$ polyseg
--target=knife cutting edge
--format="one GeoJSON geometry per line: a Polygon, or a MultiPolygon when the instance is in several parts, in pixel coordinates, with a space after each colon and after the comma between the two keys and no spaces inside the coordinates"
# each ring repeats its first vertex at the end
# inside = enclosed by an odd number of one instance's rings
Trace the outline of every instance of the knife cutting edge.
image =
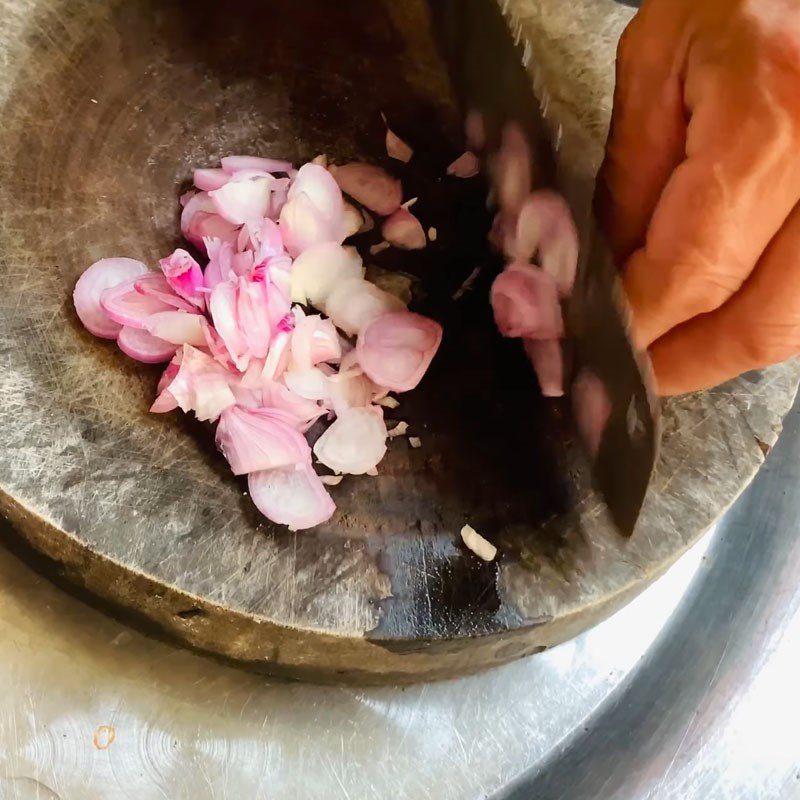
{"type": "Polygon", "coordinates": [[[541,104],[534,91],[534,74],[539,85],[533,49],[506,16],[507,0],[502,5],[496,0],[431,0],[430,6],[437,39],[465,114],[480,112],[486,145],[483,162],[489,164],[510,124],[523,132],[530,149],[533,186],[558,190],[570,205],[580,236],[580,255],[575,286],[566,308],[566,341],[571,363],[572,409],[577,428],[592,457],[594,483],[604,498],[617,529],[625,536],[631,535],[638,519],[657,457],[660,434],[660,413],[646,354],[637,353],[629,337],[625,306],[612,256],[596,224],[592,210],[594,181],[581,180],[564,160],[558,146],[562,132],[555,105],[548,103],[545,85],[541,104]]]}

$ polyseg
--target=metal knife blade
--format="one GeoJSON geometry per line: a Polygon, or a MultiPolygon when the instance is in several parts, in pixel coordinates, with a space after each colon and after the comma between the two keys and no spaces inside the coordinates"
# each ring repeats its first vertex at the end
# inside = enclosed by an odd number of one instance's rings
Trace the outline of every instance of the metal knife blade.
{"type": "Polygon", "coordinates": [[[548,101],[549,93],[537,71],[532,46],[523,39],[519,26],[506,16],[510,2],[494,0],[429,0],[436,35],[464,112],[477,111],[483,115],[488,155],[499,146],[503,126],[512,121],[523,129],[533,156],[534,187],[556,188],[568,201],[580,233],[581,252],[575,289],[566,309],[567,336],[573,357],[573,383],[572,411],[588,445],[587,418],[605,420],[599,442],[588,448],[593,452],[593,478],[620,533],[630,535],[636,525],[657,456],[660,432],[660,413],[646,355],[637,354],[629,338],[624,305],[612,256],[596,225],[592,211],[594,180],[580,177],[561,148],[562,127],[548,101]],[[540,87],[539,98],[534,90],[534,82],[540,87]]]}

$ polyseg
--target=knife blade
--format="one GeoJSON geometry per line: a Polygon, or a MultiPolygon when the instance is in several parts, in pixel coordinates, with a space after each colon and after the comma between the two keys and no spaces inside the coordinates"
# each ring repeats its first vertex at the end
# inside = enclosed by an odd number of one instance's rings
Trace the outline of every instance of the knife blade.
{"type": "Polygon", "coordinates": [[[509,18],[509,0],[429,0],[434,31],[464,113],[481,112],[486,143],[483,164],[491,163],[491,155],[498,150],[504,131],[511,122],[523,131],[532,156],[533,185],[537,188],[553,188],[563,195],[570,206],[580,235],[580,255],[575,288],[566,306],[566,337],[571,356],[572,411],[579,433],[591,455],[593,481],[607,504],[611,518],[621,534],[631,536],[637,522],[657,457],[660,434],[660,410],[646,354],[637,353],[630,339],[628,321],[614,261],[592,214],[594,182],[572,167],[560,141],[564,130],[542,74],[537,72],[532,45],[521,36],[521,27],[509,18]]]}

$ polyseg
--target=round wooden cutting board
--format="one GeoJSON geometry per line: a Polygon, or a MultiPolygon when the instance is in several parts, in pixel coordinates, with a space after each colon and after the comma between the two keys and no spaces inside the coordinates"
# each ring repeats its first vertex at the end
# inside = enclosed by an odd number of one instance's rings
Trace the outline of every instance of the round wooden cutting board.
{"type": "MultiPolygon", "coordinates": [[[[416,261],[387,256],[378,266],[414,275],[414,305],[444,320],[446,341],[428,377],[390,416],[408,422],[423,446],[413,450],[404,437],[393,441],[378,477],[349,477],[332,491],[339,510],[327,525],[295,535],[262,519],[213,446],[212,430],[178,414],[149,415],[159,370],[134,363],[83,330],[72,309],[71,291],[82,269],[103,256],[125,255],[154,264],[178,244],[177,201],[195,165],[213,165],[224,154],[248,153],[305,160],[322,151],[339,160],[383,157],[382,109],[430,109],[430,127],[454,131],[448,83],[429,36],[424,4],[347,0],[218,3],[207,0],[116,2],[109,0],[0,0],[0,404],[0,508],[8,521],[3,538],[39,556],[51,571],[118,611],[195,647],[259,668],[317,680],[390,681],[444,677],[498,664],[561,642],[612,612],[659,574],[713,523],[747,484],[775,439],[800,377],[796,362],[746,377],[713,391],[666,403],[662,456],[639,527],[630,541],[616,536],[578,461],[573,483],[564,484],[552,432],[562,424],[563,408],[543,402],[514,343],[500,342],[490,322],[484,281],[455,301],[465,259],[454,256],[460,223],[416,261]],[[500,544],[500,560],[486,565],[460,545],[459,530],[466,521],[500,544]]],[[[558,3],[520,3],[524,34],[554,42],[558,3]]],[[[601,54],[598,115],[607,114],[606,72],[614,47],[608,27],[599,26],[595,51],[601,54]]],[[[576,116],[576,131],[587,131],[586,170],[594,167],[603,124],[582,126],[576,116]]],[[[543,45],[541,63],[552,68],[557,53],[543,45]]],[[[575,95],[584,104],[585,86],[576,84],[575,95]]]]}

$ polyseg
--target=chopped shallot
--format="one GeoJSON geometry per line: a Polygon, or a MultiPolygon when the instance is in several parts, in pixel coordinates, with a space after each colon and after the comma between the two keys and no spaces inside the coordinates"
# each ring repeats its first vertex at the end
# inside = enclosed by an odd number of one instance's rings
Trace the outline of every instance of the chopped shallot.
{"type": "Polygon", "coordinates": [[[333,218],[327,217],[306,193],[298,193],[284,205],[279,220],[285,246],[291,256],[296,257],[313,246],[329,242],[340,244],[345,239],[345,227],[343,218],[333,218]]]}
{"type": "Polygon", "coordinates": [[[144,330],[123,326],[117,338],[117,344],[122,352],[134,359],[146,363],[162,363],[171,360],[177,349],[176,345],[154,336],[144,330]]]}
{"type": "Polygon", "coordinates": [[[411,250],[422,249],[427,245],[427,241],[424,230],[418,219],[406,208],[401,207],[385,220],[382,227],[382,233],[384,238],[388,243],[401,248],[411,250]]]}
{"type": "Polygon", "coordinates": [[[309,462],[298,467],[286,467],[252,473],[248,476],[249,494],[256,507],[267,517],[274,522],[287,525],[291,530],[303,530],[325,522],[332,516],[336,506],[309,462]]]}
{"type": "MultiPolygon", "coordinates": [[[[74,294],[76,312],[86,327],[98,336],[116,340],[121,351],[145,363],[167,362],[150,411],[163,414],[178,408],[216,426],[216,441],[236,475],[248,475],[250,496],[260,511],[272,521],[299,531],[330,519],[336,507],[324,486],[339,484],[342,474],[319,477],[311,466],[312,452],[305,435],[314,424],[327,427],[316,439],[313,452],[322,464],[337,473],[376,475],[390,438],[407,434],[408,424],[400,421],[388,435],[382,409],[399,406],[388,391],[407,391],[418,384],[440,344],[441,325],[407,310],[412,277],[372,267],[380,286],[364,279],[364,266],[356,248],[342,246],[343,239],[374,226],[373,217],[343,198],[343,190],[360,205],[386,217],[384,235],[399,247],[420,248],[427,242],[422,226],[408,210],[417,198],[402,203],[402,184],[379,167],[356,163],[328,170],[322,157],[295,170],[288,161],[228,155],[220,166],[194,170],[195,190],[182,195],[181,231],[202,257],[180,247],[159,261],[160,272],[131,259],[106,259],[92,265],[78,281],[74,294]],[[310,305],[326,315],[311,313],[292,303],[310,305]]],[[[410,148],[389,131],[386,142],[400,160],[411,159],[410,148]]]]}
{"type": "Polygon", "coordinates": [[[516,258],[528,261],[538,252],[538,262],[544,271],[549,273],[555,280],[561,297],[570,295],[576,276],[579,246],[578,235],[569,206],[560,195],[549,191],[538,191],[533,193],[524,201],[518,217],[516,231],[516,258]]]}
{"type": "Polygon", "coordinates": [[[395,427],[391,429],[388,433],[389,438],[397,438],[395,437],[406,435],[409,427],[407,422],[401,421],[395,427]]]}
{"type": "Polygon", "coordinates": [[[393,131],[387,125],[386,138],[385,142],[387,153],[390,157],[407,164],[413,156],[413,149],[393,131]]]}
{"type": "Polygon", "coordinates": [[[199,315],[176,310],[169,310],[150,315],[144,323],[144,329],[150,334],[165,341],[170,342],[177,346],[187,344],[197,347],[204,347],[206,343],[206,338],[202,327],[203,317],[199,315]]]}
{"type": "Polygon", "coordinates": [[[293,425],[293,418],[284,412],[266,408],[248,409],[234,404],[223,411],[217,427],[216,440],[217,446],[228,461],[235,475],[242,475],[264,470],[310,462],[311,450],[305,438],[293,425]]]}
{"type": "Polygon", "coordinates": [[[415,388],[424,375],[439,346],[442,336],[442,328],[437,322],[414,313],[405,311],[384,314],[372,322],[359,336],[357,346],[358,358],[364,372],[376,383],[393,391],[402,392],[415,388]]]}
{"type": "Polygon", "coordinates": [[[408,438],[409,445],[414,449],[418,449],[422,446],[422,442],[420,438],[412,436],[408,438]]]}
{"type": "Polygon", "coordinates": [[[382,216],[388,216],[400,207],[402,200],[402,188],[401,183],[379,167],[363,163],[354,162],[340,166],[331,167],[331,172],[343,192],[351,197],[363,206],[382,216]]]}
{"type": "Polygon", "coordinates": [[[226,184],[231,174],[220,168],[194,169],[193,176],[193,180],[194,184],[199,190],[208,192],[218,189],[226,184]]]}
{"type": "Polygon", "coordinates": [[[373,284],[361,278],[353,278],[340,283],[327,298],[324,308],[334,324],[348,335],[357,335],[378,317],[389,312],[401,311],[405,309],[405,304],[398,298],[380,289],[373,284]]]}
{"type": "Polygon", "coordinates": [[[484,561],[489,562],[493,561],[496,557],[497,553],[497,548],[482,536],[470,525],[464,525],[460,533],[462,540],[468,549],[469,549],[484,561]]]}
{"type": "Polygon", "coordinates": [[[532,165],[530,149],[525,135],[521,127],[516,123],[508,123],[503,130],[501,146],[497,156],[496,185],[500,209],[506,214],[514,216],[519,213],[525,199],[531,192],[532,165]]]}
{"type": "Polygon", "coordinates": [[[564,393],[564,378],[563,359],[561,343],[558,339],[524,339],[524,347],[537,375],[542,395],[546,397],[561,397],[564,393]]]}
{"type": "Polygon", "coordinates": [[[145,322],[151,315],[162,312],[175,310],[172,306],[151,295],[144,295],[137,291],[136,284],[140,275],[111,288],[105,289],[100,296],[100,305],[108,318],[121,325],[142,329],[145,322]]]}
{"type": "Polygon", "coordinates": [[[94,263],[83,273],[76,284],[73,296],[76,311],[83,325],[93,334],[101,338],[116,339],[123,325],[111,319],[101,304],[101,298],[105,291],[126,283],[148,272],[147,267],[139,261],[127,258],[107,258],[94,263]]]}
{"type": "Polygon", "coordinates": [[[225,220],[235,225],[256,222],[269,214],[274,177],[266,173],[239,172],[234,174],[225,185],[208,193],[218,214],[225,220]]]}
{"type": "Polygon", "coordinates": [[[556,284],[552,277],[540,269],[526,264],[510,264],[494,281],[491,291],[491,300],[496,323],[501,333],[508,337],[522,337],[530,339],[557,339],[563,335],[563,322],[556,284]]]}
{"type": "Polygon", "coordinates": [[[320,462],[335,472],[351,474],[363,474],[376,467],[386,452],[387,431],[381,410],[374,407],[345,409],[315,443],[314,452],[320,462]]]}
{"type": "Polygon", "coordinates": [[[186,251],[182,249],[176,249],[168,258],[162,259],[159,263],[169,285],[175,293],[200,309],[205,307],[204,297],[201,291],[204,285],[203,271],[195,259],[186,251]]]}
{"type": "Polygon", "coordinates": [[[294,262],[291,273],[291,295],[294,302],[311,304],[316,308],[324,310],[328,298],[335,287],[352,278],[360,278],[363,274],[362,260],[355,248],[343,247],[339,243],[327,242],[311,247],[301,254],[294,262]]]}
{"type": "Polygon", "coordinates": [[[162,390],[161,394],[167,392],[176,405],[185,412],[194,411],[199,421],[215,421],[224,410],[236,402],[230,387],[233,376],[215,360],[201,351],[185,344],[182,351],[177,351],[181,358],[178,370],[174,377],[162,390]]]}
{"type": "Polygon", "coordinates": [[[469,178],[478,174],[480,170],[480,163],[476,155],[470,151],[466,151],[451,163],[447,169],[447,174],[461,178],[469,178]]]}

